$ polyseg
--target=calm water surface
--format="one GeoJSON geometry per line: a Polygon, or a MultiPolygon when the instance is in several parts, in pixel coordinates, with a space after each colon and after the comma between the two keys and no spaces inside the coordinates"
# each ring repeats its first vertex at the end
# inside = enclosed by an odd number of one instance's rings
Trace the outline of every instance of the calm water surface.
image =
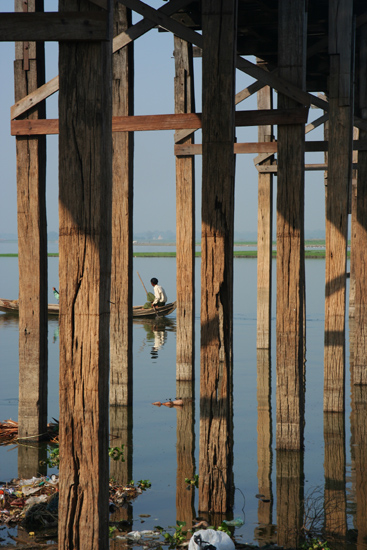
{"type": "MultiPolygon", "coordinates": [[[[132,451],[132,480],[149,479],[153,486],[135,501],[132,509],[133,529],[149,529],[158,524],[165,527],[174,525],[181,518],[176,516],[176,444],[177,440],[176,425],[177,411],[173,408],[152,406],[155,401],[163,401],[176,396],[176,349],[175,314],[171,314],[171,322],[165,327],[155,327],[148,323],[134,323],[133,342],[134,374],[133,438],[132,451]],[[140,514],[150,514],[151,517],[141,519],[140,514]]],[[[242,519],[244,525],[235,531],[244,543],[258,540],[259,514],[259,485],[258,474],[256,312],[256,274],[257,264],[255,259],[234,259],[234,469],[235,497],[233,517],[242,519]]],[[[306,411],[304,464],[304,493],[325,487],[323,415],[323,370],[324,282],[325,260],[306,260],[307,290],[306,411]]],[[[10,418],[17,420],[18,410],[18,322],[16,318],[0,313],[1,382],[0,387],[0,421],[10,418]]],[[[151,277],[156,276],[165,288],[170,302],[176,298],[176,263],[174,258],[134,258],[134,305],[145,302],[145,292],[136,274],[138,270],[147,287],[151,277]]],[[[355,521],[355,477],[352,472],[351,453],[349,370],[349,344],[347,340],[346,358],[347,388],[345,427],[346,473],[348,501],[348,528],[353,529],[355,521]]],[[[267,522],[277,525],[277,489],[275,432],[275,280],[273,295],[272,398],[272,442],[269,450],[272,460],[269,474],[272,490],[272,502],[268,507],[267,522]]],[[[59,417],[58,404],[58,320],[49,320],[49,420],[59,417]]],[[[200,292],[200,259],[196,259],[196,346],[195,461],[198,474],[199,436],[199,390],[200,292]]],[[[18,297],[18,269],[17,258],[0,258],[1,297],[14,298],[18,297]]],[[[17,447],[2,446],[0,450],[0,480],[5,481],[18,477],[17,447]]],[[[52,286],[58,287],[58,258],[49,258],[49,301],[53,303],[52,286]]],[[[196,493],[195,502],[196,514],[198,497],[196,493]]],[[[275,261],[272,269],[275,275],[275,261]]]]}

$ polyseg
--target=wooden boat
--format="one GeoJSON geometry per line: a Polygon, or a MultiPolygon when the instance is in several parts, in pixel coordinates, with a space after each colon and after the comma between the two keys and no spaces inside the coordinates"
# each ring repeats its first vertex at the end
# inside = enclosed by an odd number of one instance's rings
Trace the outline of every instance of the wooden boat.
{"type": "MultiPolygon", "coordinates": [[[[173,312],[176,308],[176,301],[172,303],[167,303],[166,305],[152,309],[146,309],[142,306],[133,306],[133,318],[151,318],[164,317],[168,315],[173,312]]],[[[18,313],[19,309],[19,300],[8,300],[0,298],[0,311],[8,313],[18,313]]],[[[59,304],[48,304],[48,314],[59,316],[59,304]]]]}

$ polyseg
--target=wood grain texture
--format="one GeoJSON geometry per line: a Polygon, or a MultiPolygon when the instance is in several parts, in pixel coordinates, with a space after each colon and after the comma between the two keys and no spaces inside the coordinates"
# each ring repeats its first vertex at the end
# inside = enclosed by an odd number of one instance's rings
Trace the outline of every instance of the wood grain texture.
{"type": "MultiPolygon", "coordinates": [[[[269,349],[271,345],[271,310],[272,266],[272,241],[273,213],[273,177],[271,173],[258,173],[258,214],[257,237],[257,348],[265,349],[269,349]]],[[[268,87],[264,87],[257,93],[257,104],[259,109],[272,109],[272,90],[268,87]]],[[[260,126],[258,130],[258,136],[259,142],[271,142],[273,138],[273,129],[271,125],[260,126]]],[[[264,161],[265,166],[272,163],[272,157],[264,161]]],[[[257,63],[261,63],[260,59],[257,63]]]]}
{"type": "MultiPolygon", "coordinates": [[[[192,380],[194,376],[195,341],[194,336],[195,310],[195,183],[194,160],[192,156],[176,157],[176,248],[177,252],[176,259],[177,273],[176,277],[177,291],[177,329],[176,352],[176,380],[192,380]]],[[[191,113],[195,111],[192,45],[174,36],[175,80],[174,84],[175,100],[175,113],[191,113]]],[[[193,137],[189,137],[184,140],[184,145],[193,143],[193,137]]]]}
{"type": "MultiPolygon", "coordinates": [[[[19,280],[19,437],[26,439],[30,437],[40,439],[45,434],[47,426],[47,368],[48,352],[47,337],[48,333],[47,322],[47,235],[46,208],[46,143],[44,135],[37,137],[20,137],[16,139],[18,252],[19,280]]],[[[44,84],[45,72],[44,46],[32,43],[30,47],[32,53],[26,64],[22,58],[14,60],[14,79],[15,101],[44,84]]],[[[45,104],[41,103],[27,114],[33,120],[45,117],[45,104]]],[[[36,3],[32,1],[27,4],[30,11],[36,9],[36,3]]],[[[18,1],[15,5],[16,10],[23,11],[23,4],[18,1]]],[[[32,475],[36,475],[39,469],[33,464],[35,468],[32,475]]],[[[37,8],[43,7],[37,2],[37,8]]]]}
{"type": "MultiPolygon", "coordinates": [[[[303,449],[303,356],[304,274],[304,149],[305,133],[304,126],[300,124],[291,126],[278,125],[277,227],[277,280],[276,335],[276,449],[299,450],[303,449]]],[[[303,0],[280,0],[278,25],[279,33],[279,75],[303,89],[305,74],[304,58],[305,46],[305,6],[303,0]]],[[[281,108],[295,107],[295,101],[279,93],[278,104],[281,108]]]]}
{"type": "Polygon", "coordinates": [[[353,108],[351,92],[352,81],[351,66],[346,60],[346,51],[341,55],[335,52],[335,47],[345,49],[346,41],[340,37],[344,34],[350,37],[348,49],[351,58],[352,44],[350,32],[352,25],[352,5],[346,0],[338,1],[332,0],[329,5],[330,30],[329,37],[329,45],[331,49],[330,68],[329,121],[328,180],[326,198],[326,230],[325,291],[324,390],[324,412],[343,412],[345,404],[345,326],[346,304],[346,274],[348,223],[348,194],[352,171],[353,108]],[[346,90],[340,87],[340,78],[344,81],[345,71],[349,76],[349,101],[346,101],[346,90]],[[336,7],[343,13],[342,17],[335,16],[336,7]]]}
{"type": "Polygon", "coordinates": [[[0,13],[0,41],[74,41],[107,40],[107,23],[105,10],[100,12],[74,13],[60,13],[56,12],[42,13],[0,13]]]}
{"type": "Polygon", "coordinates": [[[200,423],[199,484],[199,511],[225,512],[230,509],[233,498],[232,475],[232,400],[231,396],[232,380],[233,272],[234,176],[235,167],[233,151],[234,133],[235,47],[237,3],[233,0],[223,3],[218,0],[205,0],[202,4],[203,32],[204,43],[203,52],[203,137],[201,268],[201,322],[200,423]]]}
{"type": "MultiPolygon", "coordinates": [[[[355,291],[354,310],[355,326],[353,379],[354,383],[367,385],[367,272],[366,246],[367,242],[367,151],[358,151],[358,172],[356,186],[352,191],[356,197],[352,203],[354,207],[352,215],[352,239],[351,262],[351,277],[353,277],[355,291]]],[[[361,117],[367,118],[366,64],[367,60],[367,24],[361,30],[359,37],[357,64],[356,70],[358,86],[358,111],[361,117]]],[[[360,129],[359,136],[361,140],[366,139],[367,133],[360,129]]]]}
{"type": "MultiPolygon", "coordinates": [[[[110,405],[132,405],[132,304],[133,270],[133,175],[134,134],[129,132],[113,133],[112,141],[113,145],[113,181],[112,204],[112,245],[110,337],[110,405]]],[[[113,54],[112,109],[113,116],[132,115],[134,111],[134,60],[133,43],[127,47],[113,54]]],[[[114,36],[131,26],[131,12],[116,0],[114,4],[114,36]]]]}
{"type": "MultiPolygon", "coordinates": [[[[60,291],[60,485],[58,548],[79,549],[108,549],[108,489],[109,467],[108,447],[109,347],[109,311],[111,263],[112,167],[111,87],[112,79],[112,9],[109,14],[110,41],[99,43],[59,43],[60,92],[59,102],[60,124],[59,151],[59,269],[60,291]]],[[[77,0],[61,0],[60,10],[85,9],[89,2],[77,0]]]]}

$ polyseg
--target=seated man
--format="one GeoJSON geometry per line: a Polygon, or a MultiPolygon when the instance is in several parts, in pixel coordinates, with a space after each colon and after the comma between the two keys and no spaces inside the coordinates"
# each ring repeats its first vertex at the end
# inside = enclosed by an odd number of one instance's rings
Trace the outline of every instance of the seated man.
{"type": "Polygon", "coordinates": [[[162,286],[158,285],[158,279],[156,278],[152,278],[151,281],[154,291],[154,299],[150,301],[150,297],[149,295],[152,293],[148,293],[148,297],[149,302],[148,302],[143,306],[146,308],[164,306],[167,301],[167,297],[165,291],[162,286]]]}

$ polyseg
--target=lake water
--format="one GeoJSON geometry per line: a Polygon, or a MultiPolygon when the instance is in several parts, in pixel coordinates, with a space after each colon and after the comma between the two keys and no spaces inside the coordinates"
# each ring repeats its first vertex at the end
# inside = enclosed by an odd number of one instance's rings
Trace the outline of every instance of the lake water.
{"type": "MultiPolygon", "coordinates": [[[[132,530],[150,529],[157,525],[168,527],[182,519],[176,515],[176,476],[177,464],[176,449],[177,439],[176,424],[178,412],[173,408],[152,406],[153,402],[167,400],[176,396],[176,341],[174,313],[169,324],[158,331],[148,323],[134,323],[133,336],[134,390],[132,421],[131,475],[134,480],[149,479],[152,487],[138,497],[132,507],[132,530]]],[[[277,522],[282,521],[277,496],[280,482],[277,472],[277,452],[275,448],[275,280],[273,290],[272,348],[271,353],[272,377],[272,437],[269,450],[268,472],[271,502],[267,504],[266,518],[260,514],[257,423],[258,413],[257,389],[256,312],[256,259],[234,259],[234,475],[235,493],[233,517],[242,519],[243,525],[234,530],[237,540],[261,545],[272,540],[276,543],[277,522]]],[[[306,496],[317,490],[323,494],[329,473],[325,472],[325,443],[323,425],[323,342],[324,320],[324,260],[306,260],[307,325],[306,366],[305,445],[301,480],[306,496]]],[[[0,387],[0,421],[10,418],[18,420],[18,319],[0,313],[1,382],[0,387]]],[[[356,485],[356,451],[350,427],[351,407],[349,373],[349,341],[347,335],[346,362],[346,389],[345,438],[341,443],[346,458],[344,491],[347,499],[347,528],[354,537],[357,523],[358,489],[356,485]]],[[[152,275],[157,277],[166,290],[169,301],[176,299],[176,262],[174,258],[135,258],[133,300],[136,305],[145,302],[145,292],[136,274],[137,270],[147,286],[152,275]]],[[[58,403],[58,320],[49,320],[49,372],[48,419],[59,418],[58,403]]],[[[195,444],[194,459],[198,473],[199,434],[200,278],[200,259],[196,258],[196,333],[195,444]]],[[[18,297],[18,269],[17,258],[0,258],[1,297],[14,298],[18,297]]],[[[17,447],[0,446],[0,481],[7,481],[18,476],[17,447]]],[[[49,301],[53,303],[52,286],[58,286],[58,258],[49,258],[49,301]]],[[[195,509],[197,516],[198,496],[196,492],[195,509]]],[[[362,479],[367,482],[366,473],[362,472],[362,479]]],[[[274,260],[273,267],[274,278],[276,270],[274,260]]]]}

